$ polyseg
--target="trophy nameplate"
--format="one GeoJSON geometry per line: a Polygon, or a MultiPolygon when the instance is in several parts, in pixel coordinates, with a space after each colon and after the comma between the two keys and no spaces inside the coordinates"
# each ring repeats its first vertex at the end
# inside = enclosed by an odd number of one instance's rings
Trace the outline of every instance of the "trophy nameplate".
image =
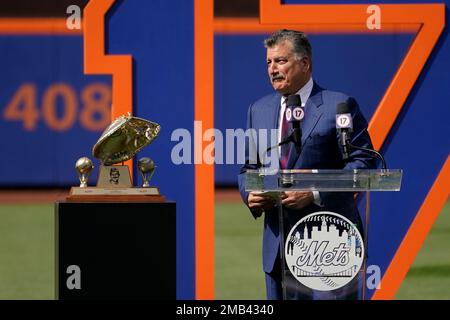
{"type": "Polygon", "coordinates": [[[86,184],[93,167],[92,161],[85,157],[80,158],[76,164],[76,168],[80,182],[80,186],[71,188],[70,194],[67,198],[68,201],[143,201],[147,202],[158,201],[164,201],[164,197],[159,192],[159,188],[150,186],[149,182],[153,174],[156,167],[151,159],[146,157],[139,160],[138,168],[141,174],[143,181],[142,187],[133,187],[128,166],[122,164],[123,162],[133,158],[135,154],[151,143],[158,135],[160,131],[160,126],[156,123],[140,118],[129,116],[121,116],[111,123],[101,136],[93,148],[92,153],[101,162],[97,184],[94,188],[86,184]]]}
{"type": "Polygon", "coordinates": [[[97,185],[97,187],[110,188],[131,188],[132,184],[129,171],[127,166],[116,166],[101,166],[100,169],[97,185]]]}

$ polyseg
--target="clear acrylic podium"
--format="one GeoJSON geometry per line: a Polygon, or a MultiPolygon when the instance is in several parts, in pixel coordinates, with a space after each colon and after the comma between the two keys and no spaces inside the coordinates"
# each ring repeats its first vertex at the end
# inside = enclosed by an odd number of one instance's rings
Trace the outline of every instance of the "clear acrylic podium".
{"type": "Polygon", "coordinates": [[[402,170],[307,170],[299,169],[289,170],[265,169],[249,170],[246,173],[245,191],[262,192],[275,198],[277,202],[280,237],[280,247],[283,299],[337,299],[366,299],[366,267],[370,213],[370,191],[400,191],[402,170]],[[338,204],[332,210],[320,208],[317,212],[306,212],[297,217],[292,209],[287,209],[281,205],[280,194],[286,191],[318,191],[321,198],[329,196],[338,204]],[[344,199],[356,202],[356,193],[365,193],[364,226],[358,225],[346,218],[350,215],[346,211],[357,206],[346,206],[344,199]]]}

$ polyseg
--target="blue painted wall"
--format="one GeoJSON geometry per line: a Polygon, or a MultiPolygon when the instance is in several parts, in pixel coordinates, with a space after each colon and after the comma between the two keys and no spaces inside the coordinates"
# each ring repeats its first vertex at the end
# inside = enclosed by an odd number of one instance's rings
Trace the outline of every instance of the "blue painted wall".
{"type": "MultiPolygon", "coordinates": [[[[193,132],[194,115],[193,16],[193,1],[178,0],[170,1],[152,1],[128,0],[118,1],[108,16],[107,28],[108,32],[107,52],[111,54],[132,54],[134,61],[134,115],[154,121],[161,125],[161,132],[156,140],[136,157],[149,156],[155,161],[157,168],[152,179],[154,185],[159,186],[161,192],[169,199],[177,202],[177,296],[181,299],[194,299],[194,276],[195,272],[194,255],[194,165],[174,165],[171,160],[171,150],[175,143],[171,141],[171,133],[178,128],[185,128],[193,132]]],[[[162,228],[165,226],[154,226],[154,228],[162,228]]],[[[165,275],[148,275],[152,276],[167,276],[165,275]]]]}
{"type": "MultiPolygon", "coordinates": [[[[102,130],[91,131],[81,124],[80,115],[86,106],[82,93],[93,84],[100,84],[110,90],[110,77],[106,76],[85,77],[83,73],[82,38],[78,36],[6,36],[0,34],[0,117],[0,153],[0,185],[15,186],[39,186],[72,185],[76,183],[75,161],[83,155],[90,156],[92,146],[97,140],[102,130]],[[49,95],[49,90],[56,85],[61,83],[72,90],[76,102],[77,116],[63,131],[55,131],[43,115],[44,96],[49,95]],[[15,120],[7,120],[5,113],[14,103],[16,99],[17,112],[24,116],[15,120]],[[26,126],[23,119],[32,117],[24,115],[36,113],[36,118],[26,126]],[[28,91],[23,86],[27,86],[32,89],[28,91]]],[[[67,116],[68,104],[60,93],[54,100],[54,115],[62,121],[67,116]]],[[[100,113],[94,113],[93,119],[101,122],[100,113]]],[[[111,104],[107,97],[106,105],[111,104]]]]}
{"type": "MultiPolygon", "coordinates": [[[[46,186],[70,186],[79,184],[74,167],[76,160],[82,156],[87,156],[94,160],[95,167],[90,184],[95,184],[99,162],[91,156],[92,148],[105,127],[92,131],[88,130],[82,126],[79,119],[83,106],[83,91],[93,83],[101,83],[110,89],[110,75],[83,75],[83,36],[69,35],[16,36],[0,34],[0,137],[0,187],[19,186],[41,187],[46,186]],[[51,128],[42,116],[42,100],[49,87],[61,82],[73,90],[78,112],[74,121],[66,130],[58,132],[51,128]],[[39,117],[34,123],[32,130],[26,130],[22,121],[7,120],[4,113],[8,105],[18,96],[17,110],[37,110],[39,117]],[[36,94],[20,94],[20,88],[29,83],[34,86],[36,94]]],[[[195,293],[194,262],[194,165],[174,165],[171,160],[171,150],[175,143],[171,141],[171,132],[177,128],[184,128],[192,132],[194,112],[193,1],[180,0],[166,1],[153,1],[128,0],[117,1],[105,18],[107,31],[106,48],[108,54],[133,54],[134,64],[134,115],[160,123],[162,129],[159,137],[149,146],[143,149],[135,158],[149,156],[156,162],[157,168],[152,181],[168,199],[177,203],[177,296],[182,299],[193,299],[195,293]]],[[[54,114],[59,119],[64,119],[67,103],[60,95],[55,97],[54,114]]],[[[141,183],[141,178],[136,176],[136,182],[141,183]]],[[[94,119],[99,118],[100,114],[93,114],[94,119]]],[[[152,226],[152,228],[164,228],[164,226],[152,226]]],[[[168,275],[148,275],[162,277],[168,275]]]]}

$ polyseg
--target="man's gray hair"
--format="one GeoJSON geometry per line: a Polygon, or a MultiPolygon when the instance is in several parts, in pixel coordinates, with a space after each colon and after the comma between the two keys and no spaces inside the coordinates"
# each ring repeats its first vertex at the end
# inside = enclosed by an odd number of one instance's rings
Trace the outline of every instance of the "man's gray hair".
{"type": "Polygon", "coordinates": [[[275,32],[268,38],[264,40],[264,44],[265,48],[271,48],[279,44],[284,41],[289,41],[293,46],[294,52],[299,59],[305,56],[307,56],[312,64],[312,48],[310,43],[305,33],[294,30],[282,29],[275,32]]]}

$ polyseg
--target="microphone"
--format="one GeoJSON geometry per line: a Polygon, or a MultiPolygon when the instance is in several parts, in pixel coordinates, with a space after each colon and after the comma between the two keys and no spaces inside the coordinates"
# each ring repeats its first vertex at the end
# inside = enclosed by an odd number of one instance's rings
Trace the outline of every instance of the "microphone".
{"type": "Polygon", "coordinates": [[[347,103],[340,103],[337,105],[336,118],[336,126],[337,130],[341,133],[340,143],[342,147],[343,153],[343,161],[349,161],[349,153],[351,149],[355,149],[365,151],[374,154],[381,160],[382,164],[382,169],[386,171],[387,167],[386,162],[383,156],[377,151],[372,149],[356,146],[351,144],[350,139],[350,134],[353,130],[353,123],[352,118],[349,107],[347,103]]]}
{"type": "Polygon", "coordinates": [[[336,118],[336,126],[337,130],[341,133],[340,140],[340,144],[342,148],[343,152],[343,160],[347,162],[349,158],[350,142],[350,134],[353,130],[352,117],[347,103],[340,103],[337,105],[336,118]]]}
{"type": "Polygon", "coordinates": [[[286,111],[286,120],[292,124],[292,132],[290,136],[291,141],[294,143],[297,153],[301,153],[301,140],[302,132],[300,122],[304,117],[304,110],[302,107],[301,99],[299,95],[289,95],[287,99],[286,106],[288,108],[286,111]]]}

